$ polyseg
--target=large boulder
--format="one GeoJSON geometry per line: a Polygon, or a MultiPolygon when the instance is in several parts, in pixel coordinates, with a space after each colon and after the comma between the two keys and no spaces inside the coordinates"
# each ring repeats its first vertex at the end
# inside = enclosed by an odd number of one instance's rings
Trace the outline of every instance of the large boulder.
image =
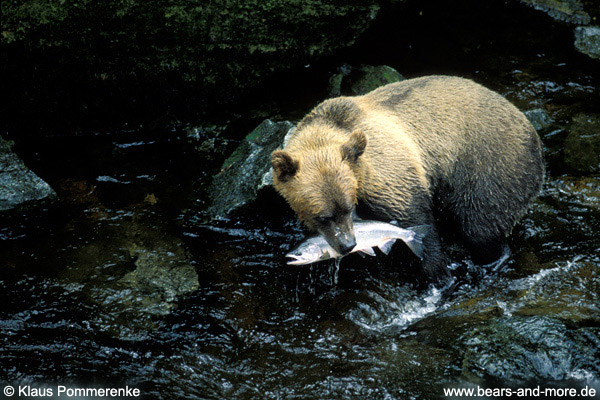
{"type": "Polygon", "coordinates": [[[212,218],[223,218],[255,200],[261,191],[272,184],[272,173],[270,163],[271,152],[284,145],[286,137],[292,133],[295,127],[290,121],[274,122],[268,119],[263,122],[249,134],[245,138],[231,156],[225,160],[220,171],[214,178],[209,190],[209,194],[211,203],[208,209],[208,215],[212,218]]]}
{"type": "Polygon", "coordinates": [[[47,199],[53,199],[56,195],[53,189],[33,172],[25,166],[23,162],[12,150],[11,142],[6,141],[0,137],[0,212],[10,210],[20,206],[26,206],[33,205],[47,199]]]}
{"type": "MultiPolygon", "coordinates": [[[[8,56],[1,62],[13,77],[6,96],[13,99],[14,111],[20,113],[32,112],[22,104],[39,107],[41,113],[48,113],[47,107],[64,108],[65,113],[90,113],[102,105],[103,96],[110,98],[123,97],[137,101],[125,101],[124,105],[146,111],[144,95],[169,105],[196,95],[199,106],[208,108],[232,100],[275,72],[312,63],[317,59],[349,46],[367,29],[378,14],[381,0],[352,0],[344,2],[328,0],[303,1],[243,0],[215,1],[193,0],[135,2],[122,0],[61,2],[51,1],[13,1],[2,2],[2,47],[8,56]],[[178,95],[167,99],[174,87],[180,91],[178,95]],[[31,97],[31,92],[42,94],[31,97]],[[64,102],[72,103],[69,109],[64,102]]],[[[117,103],[114,112],[121,110],[117,103]]]]}

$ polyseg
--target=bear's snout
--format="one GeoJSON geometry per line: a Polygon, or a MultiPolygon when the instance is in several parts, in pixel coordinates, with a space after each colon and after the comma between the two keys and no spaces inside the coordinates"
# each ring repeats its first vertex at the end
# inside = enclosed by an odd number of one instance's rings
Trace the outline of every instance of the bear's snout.
{"type": "Polygon", "coordinates": [[[342,255],[346,255],[350,253],[354,248],[356,246],[356,242],[354,238],[351,239],[351,240],[340,242],[340,252],[342,255]]]}
{"type": "Polygon", "coordinates": [[[335,244],[334,246],[338,252],[342,255],[347,255],[353,250],[357,243],[354,235],[353,228],[351,221],[350,222],[341,226],[336,226],[334,229],[334,235],[335,244]]]}

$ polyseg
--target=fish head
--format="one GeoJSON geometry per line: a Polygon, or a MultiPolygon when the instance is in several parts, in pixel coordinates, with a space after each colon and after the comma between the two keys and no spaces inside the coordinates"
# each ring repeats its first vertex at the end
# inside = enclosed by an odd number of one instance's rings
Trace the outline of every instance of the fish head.
{"type": "Polygon", "coordinates": [[[366,146],[366,136],[358,131],[351,134],[349,141],[340,147],[336,144],[326,145],[308,149],[300,154],[292,154],[286,151],[273,153],[275,174],[283,174],[284,182],[278,177],[275,182],[277,190],[282,194],[302,222],[312,231],[318,232],[337,253],[344,255],[349,254],[356,244],[353,228],[352,214],[357,203],[358,182],[355,171],[366,146]],[[290,171],[294,171],[290,177],[290,171]]]}
{"type": "Polygon", "coordinates": [[[291,259],[287,261],[287,265],[302,265],[312,263],[323,259],[326,255],[322,248],[316,243],[307,242],[302,244],[290,252],[285,257],[291,259]]]}

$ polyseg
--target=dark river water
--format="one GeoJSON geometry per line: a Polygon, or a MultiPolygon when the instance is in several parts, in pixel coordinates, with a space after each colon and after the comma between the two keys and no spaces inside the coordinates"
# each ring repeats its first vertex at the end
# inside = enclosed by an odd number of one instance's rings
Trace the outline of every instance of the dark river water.
{"type": "Polygon", "coordinates": [[[572,29],[528,10],[447,10],[411,7],[399,27],[389,15],[344,55],[298,71],[292,81],[279,77],[265,84],[259,101],[247,101],[204,125],[199,136],[219,134],[215,142],[189,140],[190,125],[181,122],[168,129],[144,128],[72,136],[71,132],[16,146],[29,166],[56,189],[60,200],[42,209],[2,218],[0,228],[0,381],[14,386],[139,387],[143,398],[274,399],[444,399],[444,388],[600,388],[600,178],[597,171],[586,171],[577,163],[590,155],[575,140],[600,131],[600,67],[572,49],[572,29]],[[391,259],[344,258],[338,271],[332,261],[301,267],[286,267],[283,255],[305,235],[284,202],[269,195],[230,220],[208,223],[202,219],[207,183],[236,143],[265,117],[296,120],[326,96],[327,79],[342,64],[390,65],[408,77],[437,73],[470,77],[505,96],[523,111],[541,109],[550,120],[539,131],[544,141],[548,174],[543,191],[514,231],[510,253],[503,266],[475,267],[461,249],[449,243],[453,281],[446,286],[416,289],[414,278],[391,259]]]}

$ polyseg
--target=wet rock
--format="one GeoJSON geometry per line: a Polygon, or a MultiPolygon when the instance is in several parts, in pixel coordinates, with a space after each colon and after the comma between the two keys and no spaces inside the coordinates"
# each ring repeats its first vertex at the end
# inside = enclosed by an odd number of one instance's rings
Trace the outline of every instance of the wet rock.
{"type": "Polygon", "coordinates": [[[381,86],[391,83],[397,82],[405,79],[398,71],[391,67],[385,65],[375,66],[361,66],[360,68],[354,69],[347,65],[340,67],[339,72],[330,79],[329,88],[329,96],[334,97],[344,95],[352,96],[365,94],[381,86]]]}
{"type": "Polygon", "coordinates": [[[189,142],[196,144],[201,142],[209,138],[214,137],[220,136],[226,128],[226,126],[210,125],[199,125],[197,126],[187,126],[184,128],[185,134],[189,142]]]}
{"type": "Polygon", "coordinates": [[[589,24],[591,19],[589,14],[585,11],[583,2],[579,0],[520,0],[521,2],[546,13],[555,20],[575,24],[589,24]]]}
{"type": "Polygon", "coordinates": [[[567,166],[579,172],[590,173],[600,172],[600,115],[591,115],[579,114],[574,117],[567,137],[564,146],[564,161],[567,166]]]}
{"type": "Polygon", "coordinates": [[[529,110],[524,112],[525,115],[530,122],[533,126],[535,130],[539,132],[551,126],[554,121],[545,110],[539,108],[537,109],[529,110]]]}
{"type": "Polygon", "coordinates": [[[33,205],[41,201],[48,199],[52,199],[57,196],[53,189],[33,172],[27,168],[23,162],[16,154],[12,152],[12,146],[10,142],[6,141],[0,137],[0,212],[14,209],[15,207],[33,205]]]}
{"type": "Polygon", "coordinates": [[[592,58],[600,60],[600,26],[581,26],[574,29],[574,33],[575,39],[575,46],[578,51],[587,55],[592,58]]]}
{"type": "Polygon", "coordinates": [[[270,158],[272,151],[283,146],[286,137],[292,133],[295,126],[290,121],[274,122],[268,119],[264,121],[247,136],[229,158],[225,160],[220,171],[213,179],[209,192],[211,203],[207,214],[212,218],[223,218],[235,211],[255,200],[262,189],[271,185],[273,179],[270,164],[270,158]]]}

